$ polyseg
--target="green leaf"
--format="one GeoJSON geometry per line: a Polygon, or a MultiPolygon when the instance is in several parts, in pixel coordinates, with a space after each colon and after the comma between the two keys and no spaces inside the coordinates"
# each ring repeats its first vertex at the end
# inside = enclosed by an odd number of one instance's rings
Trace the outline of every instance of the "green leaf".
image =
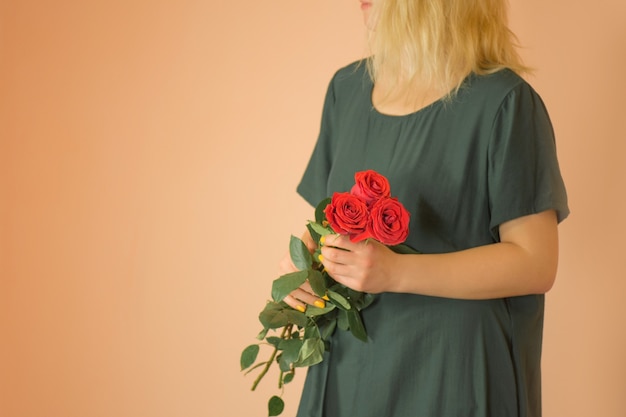
{"type": "Polygon", "coordinates": [[[311,321],[305,314],[293,309],[283,302],[280,303],[276,302],[268,302],[265,309],[259,314],[259,319],[265,328],[272,329],[277,329],[285,326],[289,324],[294,324],[300,327],[304,327],[311,321]]]}
{"type": "Polygon", "coordinates": [[[284,402],[280,397],[276,396],[272,396],[269,401],[268,404],[268,416],[272,417],[273,416],[277,416],[281,414],[283,412],[284,408],[284,402]]]}
{"type": "Polygon", "coordinates": [[[335,309],[336,307],[334,304],[330,303],[326,303],[326,306],[323,308],[321,308],[311,305],[308,306],[306,312],[305,311],[306,316],[311,317],[315,317],[326,314],[335,309]]]}
{"type": "Polygon", "coordinates": [[[304,339],[321,338],[320,334],[319,329],[316,325],[310,325],[305,328],[304,335],[304,339]]]}
{"type": "Polygon", "coordinates": [[[361,310],[369,306],[375,299],[375,295],[367,293],[364,293],[357,306],[358,309],[361,310]]]}
{"type": "Polygon", "coordinates": [[[283,384],[287,384],[291,382],[294,379],[295,375],[295,368],[293,371],[285,374],[283,380],[283,384]]]}
{"type": "Polygon", "coordinates": [[[267,337],[266,341],[273,346],[276,347],[280,344],[283,339],[279,337],[275,336],[271,336],[273,337],[267,337]]]}
{"type": "Polygon", "coordinates": [[[375,297],[373,294],[362,292],[356,291],[348,288],[347,294],[346,295],[349,299],[355,308],[356,307],[360,311],[368,306],[374,301],[375,297]]]}
{"type": "Polygon", "coordinates": [[[254,344],[247,347],[242,352],[240,360],[241,370],[243,370],[251,366],[255,362],[258,355],[260,349],[258,345],[254,344]]]}
{"type": "Polygon", "coordinates": [[[311,286],[316,295],[323,297],[326,293],[327,289],[326,285],[326,281],[323,274],[319,271],[314,269],[309,270],[308,279],[311,286]]]}
{"type": "Polygon", "coordinates": [[[326,215],[325,215],[324,211],[327,205],[331,203],[332,199],[332,198],[328,197],[318,203],[315,210],[315,217],[316,223],[323,224],[323,223],[326,219],[326,215]]]}
{"type": "Polygon", "coordinates": [[[308,270],[300,271],[287,274],[280,277],[273,281],[272,288],[272,296],[273,300],[277,301],[281,301],[290,293],[296,289],[306,281],[308,274],[308,270]]]}
{"type": "Polygon", "coordinates": [[[319,338],[312,338],[304,341],[302,348],[300,350],[299,356],[297,362],[294,363],[294,366],[301,367],[311,366],[321,362],[323,359],[323,355],[325,348],[324,342],[319,338]]]}
{"type": "Polygon", "coordinates": [[[292,364],[298,359],[300,349],[303,345],[303,341],[298,339],[289,339],[287,340],[283,340],[278,347],[282,352],[279,362],[280,371],[287,372],[292,368],[292,364]]]}
{"type": "MultiPolygon", "coordinates": [[[[315,230],[312,226],[313,222],[309,222],[306,226],[311,236],[314,241],[319,242],[319,241],[321,237],[315,230]]],[[[317,257],[314,257],[314,259],[317,259],[317,257]]]]}
{"type": "Polygon", "coordinates": [[[365,342],[367,341],[367,334],[361,318],[359,312],[355,309],[354,309],[347,312],[348,320],[351,333],[358,339],[365,342]]]}
{"type": "Polygon", "coordinates": [[[353,303],[357,303],[366,293],[354,290],[346,287],[346,295],[353,303]]]}
{"type": "Polygon", "coordinates": [[[302,240],[292,235],[290,240],[290,244],[289,248],[291,260],[298,270],[305,270],[311,267],[313,260],[309,251],[307,247],[302,240]]]}
{"type": "Polygon", "coordinates": [[[324,340],[328,340],[333,333],[335,329],[337,326],[337,319],[330,321],[321,329],[321,338],[324,340]]]}
{"type": "Polygon", "coordinates": [[[259,315],[259,319],[265,328],[270,329],[277,329],[289,324],[289,316],[285,315],[285,311],[291,307],[275,302],[268,302],[265,308],[259,315]]]}
{"type": "Polygon", "coordinates": [[[258,335],[255,337],[259,340],[263,340],[265,338],[267,334],[269,329],[265,328],[264,329],[260,331],[258,335]]]}
{"type": "Polygon", "coordinates": [[[344,331],[349,330],[349,322],[347,312],[346,310],[339,309],[338,312],[337,321],[337,325],[340,329],[344,331]]]}
{"type": "Polygon", "coordinates": [[[340,307],[346,310],[350,310],[351,309],[351,305],[350,303],[345,297],[338,293],[334,291],[330,290],[328,290],[328,296],[333,303],[339,307],[340,307]]]}
{"type": "Polygon", "coordinates": [[[308,325],[310,321],[306,314],[295,310],[289,307],[282,312],[286,315],[289,322],[294,324],[300,327],[304,327],[308,325]]]}
{"type": "Polygon", "coordinates": [[[320,236],[324,236],[335,233],[330,228],[322,226],[321,224],[314,222],[309,222],[308,224],[315,233],[320,236]]]}

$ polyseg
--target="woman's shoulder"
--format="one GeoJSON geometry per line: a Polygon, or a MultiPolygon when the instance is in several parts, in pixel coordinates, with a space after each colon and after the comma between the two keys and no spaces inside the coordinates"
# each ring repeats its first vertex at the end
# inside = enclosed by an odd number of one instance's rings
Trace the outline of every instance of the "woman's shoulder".
{"type": "Polygon", "coordinates": [[[479,96],[498,102],[502,101],[516,91],[527,91],[536,94],[532,86],[520,75],[509,69],[505,68],[496,72],[482,75],[472,74],[467,78],[465,83],[462,85],[461,90],[465,89],[469,91],[473,94],[479,96]]]}
{"type": "Polygon", "coordinates": [[[511,102],[516,102],[523,107],[531,102],[542,101],[539,95],[533,88],[522,76],[509,69],[503,69],[493,73],[482,75],[472,74],[465,80],[458,93],[458,97],[461,98],[460,102],[482,109],[484,113],[498,112],[501,107],[511,102]]]}
{"type": "Polygon", "coordinates": [[[337,88],[352,88],[356,86],[362,86],[372,82],[368,72],[366,60],[362,59],[353,62],[340,68],[334,73],[331,83],[337,88]]]}
{"type": "Polygon", "coordinates": [[[359,59],[343,66],[338,69],[335,73],[335,77],[344,78],[348,78],[353,76],[357,74],[363,75],[367,75],[367,63],[366,59],[359,59]]]}
{"type": "Polygon", "coordinates": [[[327,99],[331,99],[336,106],[335,111],[343,103],[350,103],[354,104],[360,102],[369,103],[369,99],[372,86],[372,82],[369,76],[366,63],[363,59],[359,61],[355,61],[337,70],[332,77],[328,86],[327,99]]]}

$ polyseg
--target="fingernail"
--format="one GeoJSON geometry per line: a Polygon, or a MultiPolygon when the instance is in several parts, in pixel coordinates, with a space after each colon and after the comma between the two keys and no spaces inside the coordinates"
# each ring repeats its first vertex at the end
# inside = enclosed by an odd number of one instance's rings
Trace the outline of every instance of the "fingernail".
{"type": "Polygon", "coordinates": [[[321,300],[316,300],[314,303],[315,306],[319,308],[324,308],[325,306],[325,302],[321,300]]]}
{"type": "Polygon", "coordinates": [[[297,305],[299,306],[296,306],[296,309],[301,312],[304,313],[306,309],[305,308],[305,307],[301,305],[297,305]]]}
{"type": "Polygon", "coordinates": [[[330,297],[329,299],[328,295],[325,295],[321,297],[323,299],[327,301],[330,301],[330,297]]]}
{"type": "Polygon", "coordinates": [[[318,260],[321,262],[323,262],[324,258],[322,254],[319,254],[318,256],[318,260]]]}
{"type": "Polygon", "coordinates": [[[325,244],[326,238],[327,237],[323,236],[320,238],[320,242],[323,246],[325,244]]]}

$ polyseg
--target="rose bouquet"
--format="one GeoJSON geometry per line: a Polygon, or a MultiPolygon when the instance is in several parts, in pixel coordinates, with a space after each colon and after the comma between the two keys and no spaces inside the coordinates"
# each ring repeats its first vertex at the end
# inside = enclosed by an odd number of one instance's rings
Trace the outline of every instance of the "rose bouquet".
{"type": "MultiPolygon", "coordinates": [[[[319,261],[320,247],[312,254],[301,239],[291,236],[289,251],[291,259],[298,271],[281,276],[272,283],[272,301],[268,302],[258,317],[264,329],[256,336],[261,342],[246,347],[241,354],[241,368],[247,374],[256,369],[262,368],[252,386],[253,391],[274,362],[279,368],[279,389],[294,379],[296,368],[309,366],[322,362],[324,351],[329,348],[329,339],[336,328],[351,332],[357,339],[367,342],[367,334],[360,312],[374,301],[374,295],[353,290],[337,282],[327,273],[319,261]],[[327,301],[324,306],[308,306],[304,312],[293,309],[283,301],[284,297],[307,281],[316,295],[327,301]],[[267,344],[273,348],[268,360],[256,363],[261,344],[267,344]]],[[[326,198],[317,205],[315,212],[315,221],[308,221],[307,228],[313,239],[318,242],[330,234],[347,234],[353,243],[368,239],[375,239],[399,253],[418,253],[412,249],[402,244],[408,235],[410,214],[399,201],[391,195],[389,182],[384,176],[372,170],[358,172],[355,175],[355,183],[350,192],[333,194],[332,198],[326,198]]],[[[268,403],[269,416],[277,416],[283,411],[284,403],[280,396],[272,396],[268,403]]]]}

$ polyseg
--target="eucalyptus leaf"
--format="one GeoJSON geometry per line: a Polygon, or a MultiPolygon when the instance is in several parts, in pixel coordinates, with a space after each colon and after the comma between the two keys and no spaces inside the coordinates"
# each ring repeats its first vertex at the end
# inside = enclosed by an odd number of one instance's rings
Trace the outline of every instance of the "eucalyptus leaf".
{"type": "Polygon", "coordinates": [[[325,296],[327,291],[326,282],[324,275],[320,271],[315,269],[309,270],[308,279],[311,286],[313,290],[317,296],[321,297],[325,296]]]}
{"type": "Polygon", "coordinates": [[[284,408],[284,402],[280,397],[276,396],[272,396],[269,401],[268,404],[268,415],[269,417],[276,416],[280,415],[283,412],[284,408]]]}
{"type": "Polygon", "coordinates": [[[364,326],[359,312],[355,309],[354,309],[347,312],[348,320],[351,333],[358,339],[365,342],[367,341],[367,334],[364,326]]]}
{"type": "Polygon", "coordinates": [[[306,270],[312,266],[313,259],[307,247],[302,240],[292,235],[290,240],[290,244],[289,249],[291,260],[298,270],[306,270]]]}
{"type": "Polygon", "coordinates": [[[328,296],[333,303],[339,307],[340,307],[346,310],[350,310],[351,309],[351,305],[349,301],[342,295],[337,292],[330,290],[328,290],[328,296]]]}
{"type": "Polygon", "coordinates": [[[240,362],[241,370],[244,370],[254,364],[258,355],[260,349],[258,345],[254,344],[249,346],[244,349],[241,355],[240,362]]]}
{"type": "Polygon", "coordinates": [[[304,270],[283,275],[272,282],[272,296],[273,300],[278,301],[282,301],[284,298],[286,296],[299,287],[305,282],[308,276],[308,270],[304,270]]]}

